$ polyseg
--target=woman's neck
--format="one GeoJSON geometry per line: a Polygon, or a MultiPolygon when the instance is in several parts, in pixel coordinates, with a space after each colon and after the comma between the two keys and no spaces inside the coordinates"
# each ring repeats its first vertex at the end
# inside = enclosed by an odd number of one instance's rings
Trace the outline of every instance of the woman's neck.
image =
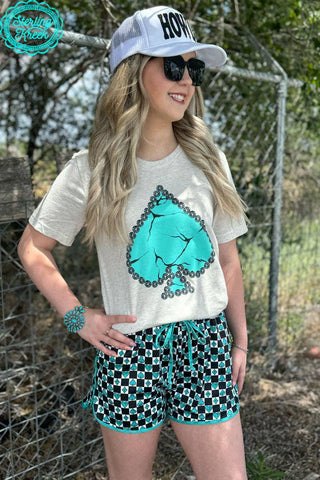
{"type": "Polygon", "coordinates": [[[150,122],[147,121],[142,131],[137,150],[137,156],[145,160],[154,161],[162,159],[172,153],[177,146],[177,141],[173,131],[172,124],[166,125],[156,126],[150,122]]]}

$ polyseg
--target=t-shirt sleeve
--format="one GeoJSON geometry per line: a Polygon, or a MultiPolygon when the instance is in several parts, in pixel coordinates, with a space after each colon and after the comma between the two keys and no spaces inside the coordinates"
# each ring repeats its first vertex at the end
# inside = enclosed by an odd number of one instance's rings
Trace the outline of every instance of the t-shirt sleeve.
{"type": "MultiPolygon", "coordinates": [[[[245,220],[243,216],[238,219],[230,216],[221,211],[219,208],[217,208],[214,216],[213,227],[218,243],[226,243],[246,233],[248,230],[245,220]]],[[[226,157],[222,151],[219,151],[221,161],[222,165],[226,172],[229,180],[234,187],[234,184],[229,166],[226,157]]]]}
{"type": "Polygon", "coordinates": [[[85,215],[90,177],[90,171],[88,166],[87,151],[81,151],[74,155],[66,164],[64,168],[54,181],[50,189],[44,197],[29,219],[29,223],[39,232],[56,240],[62,244],[68,246],[72,245],[75,237],[85,223],[85,215]]]}

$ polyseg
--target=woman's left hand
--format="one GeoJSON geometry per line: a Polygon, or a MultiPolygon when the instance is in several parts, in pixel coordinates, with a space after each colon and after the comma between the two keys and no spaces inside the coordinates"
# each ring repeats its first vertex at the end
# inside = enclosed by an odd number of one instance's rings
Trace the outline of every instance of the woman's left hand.
{"type": "Polygon", "coordinates": [[[246,352],[234,347],[232,347],[232,383],[233,386],[237,383],[239,395],[241,391],[243,386],[245,375],[246,364],[247,356],[246,352]]]}

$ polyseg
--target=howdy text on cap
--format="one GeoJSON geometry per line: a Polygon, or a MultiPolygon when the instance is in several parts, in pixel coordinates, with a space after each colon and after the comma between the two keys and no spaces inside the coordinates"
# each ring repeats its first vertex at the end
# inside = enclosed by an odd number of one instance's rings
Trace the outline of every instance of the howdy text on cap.
{"type": "Polygon", "coordinates": [[[184,18],[182,14],[171,12],[169,13],[159,14],[158,17],[161,23],[164,35],[164,39],[167,40],[170,38],[181,37],[183,33],[185,37],[188,37],[195,41],[195,39],[189,26],[187,22],[184,18]]]}

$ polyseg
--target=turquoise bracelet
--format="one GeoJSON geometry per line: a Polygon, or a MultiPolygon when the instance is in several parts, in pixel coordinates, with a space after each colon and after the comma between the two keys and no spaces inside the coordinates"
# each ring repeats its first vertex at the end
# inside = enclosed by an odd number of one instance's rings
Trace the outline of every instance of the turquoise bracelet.
{"type": "Polygon", "coordinates": [[[77,306],[72,310],[68,311],[64,316],[64,322],[68,330],[73,333],[77,332],[82,329],[85,323],[84,314],[86,307],[81,306],[77,306]]]}

